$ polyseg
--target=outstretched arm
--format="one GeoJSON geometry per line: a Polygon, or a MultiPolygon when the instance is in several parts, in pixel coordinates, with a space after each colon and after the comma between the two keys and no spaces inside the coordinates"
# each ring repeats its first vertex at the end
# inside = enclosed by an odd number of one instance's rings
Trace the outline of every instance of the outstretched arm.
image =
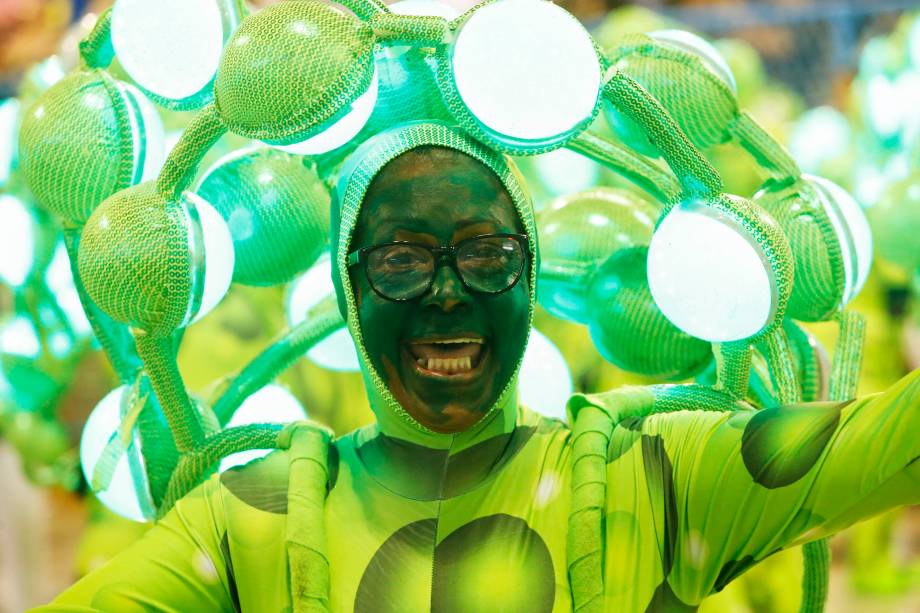
{"type": "MultiPolygon", "coordinates": [[[[671,610],[682,605],[695,605],[763,558],[780,549],[819,538],[897,505],[920,503],[920,371],[915,371],[881,394],[842,403],[812,403],[753,412],[717,413],[684,411],[622,420],[613,431],[608,450],[605,567],[605,587],[608,610],[671,610]]],[[[591,397],[600,406],[604,395],[591,397]]]]}
{"type": "Polygon", "coordinates": [[[89,612],[128,613],[154,611],[180,612],[199,611],[234,611],[229,593],[226,567],[220,550],[224,529],[220,503],[219,483],[216,476],[188,494],[154,527],[139,540],[98,570],[79,581],[48,605],[33,610],[37,613],[85,613],[89,612]]]}

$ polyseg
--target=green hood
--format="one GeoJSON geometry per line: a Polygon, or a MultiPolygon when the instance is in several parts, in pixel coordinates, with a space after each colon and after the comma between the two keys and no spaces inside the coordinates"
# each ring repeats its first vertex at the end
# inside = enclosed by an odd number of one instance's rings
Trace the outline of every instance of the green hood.
{"type": "Polygon", "coordinates": [[[514,430],[517,410],[517,379],[526,344],[522,344],[514,373],[495,403],[477,423],[466,431],[455,434],[437,433],[420,424],[403,409],[371,364],[363,339],[355,300],[348,273],[347,260],[353,235],[366,192],[376,174],[391,160],[412,149],[422,146],[440,146],[457,150],[471,156],[489,167],[500,179],[512,198],[525,232],[529,237],[532,264],[529,268],[530,322],[536,301],[536,273],[538,269],[536,227],[532,205],[523,185],[523,180],[511,161],[457,129],[440,123],[411,123],[402,125],[377,135],[365,142],[345,161],[333,192],[332,207],[332,252],[334,263],[332,274],[340,309],[356,345],[368,398],[377,419],[377,427],[384,435],[437,449],[451,449],[453,453],[485,439],[514,430]]]}

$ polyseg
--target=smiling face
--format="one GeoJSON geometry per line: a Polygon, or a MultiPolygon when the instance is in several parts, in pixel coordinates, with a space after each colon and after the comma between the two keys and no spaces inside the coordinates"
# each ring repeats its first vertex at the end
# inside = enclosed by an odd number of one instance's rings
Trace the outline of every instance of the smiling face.
{"type": "MultiPolygon", "coordinates": [[[[350,269],[365,346],[374,367],[402,407],[417,421],[435,432],[454,433],[468,429],[491,408],[514,372],[523,351],[527,334],[529,308],[528,267],[512,289],[494,296],[468,291],[447,261],[441,261],[429,290],[411,301],[391,302],[374,292],[361,265],[350,269]]],[[[349,251],[389,241],[409,241],[433,247],[456,244],[476,235],[499,233],[522,233],[521,225],[510,196],[497,176],[486,165],[456,150],[436,147],[418,147],[394,159],[377,174],[367,192],[349,251]]]]}

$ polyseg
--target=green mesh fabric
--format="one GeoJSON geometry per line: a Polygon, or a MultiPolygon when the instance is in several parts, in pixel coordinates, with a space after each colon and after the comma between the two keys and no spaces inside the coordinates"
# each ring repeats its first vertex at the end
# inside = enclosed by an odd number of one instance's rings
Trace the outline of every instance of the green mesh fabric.
{"type": "Polygon", "coordinates": [[[737,101],[731,89],[718,77],[705,67],[701,60],[693,54],[671,47],[639,33],[623,37],[617,46],[608,51],[607,58],[611,65],[628,74],[640,83],[667,109],[697,147],[706,148],[725,142],[728,138],[726,129],[729,123],[738,113],[737,101]]]}
{"type": "Polygon", "coordinates": [[[265,8],[245,19],[229,41],[222,56],[215,84],[215,104],[228,129],[242,136],[285,144],[302,140],[311,135],[311,130],[346,113],[351,102],[369,87],[373,73],[373,53],[374,37],[371,28],[352,15],[317,1],[304,0],[278,3],[265,8]]]}
{"type": "Polygon", "coordinates": [[[108,8],[100,14],[92,30],[79,44],[79,51],[81,62],[86,68],[105,68],[109,66],[114,56],[114,50],[112,46],[111,37],[112,9],[108,8]]]}
{"type": "MultiPolygon", "coordinates": [[[[350,243],[365,194],[372,180],[385,164],[399,155],[419,146],[433,145],[451,148],[472,156],[494,171],[508,191],[520,217],[524,231],[529,237],[532,265],[529,270],[530,314],[531,319],[536,298],[537,271],[539,264],[534,215],[531,204],[521,185],[521,180],[510,161],[456,129],[437,123],[413,123],[397,127],[366,142],[351,156],[342,169],[333,200],[332,242],[334,258],[333,277],[340,308],[357,347],[370,401],[379,422],[385,431],[391,427],[405,437],[427,439],[443,439],[446,435],[438,435],[413,419],[399,404],[372,366],[363,341],[354,294],[351,287],[347,266],[350,243]]],[[[490,416],[502,409],[516,398],[517,375],[520,365],[520,360],[514,374],[504,388],[495,404],[479,422],[488,423],[490,416]]],[[[436,445],[435,440],[426,440],[427,444],[436,445]]]]}
{"type": "Polygon", "coordinates": [[[766,210],[777,222],[788,240],[793,258],[795,282],[791,293],[787,312],[789,316],[802,321],[822,321],[833,315],[840,305],[844,288],[844,270],[839,243],[833,226],[814,187],[805,180],[783,183],[771,182],[755,196],[755,202],[766,210]]]}
{"type": "Polygon", "coordinates": [[[727,128],[732,137],[752,155],[760,167],[768,172],[770,176],[780,179],[797,178],[800,174],[800,169],[787,151],[755,121],[753,117],[746,112],[742,112],[731,121],[727,128]]]}
{"type": "Polygon", "coordinates": [[[70,74],[50,88],[37,100],[24,117],[20,133],[19,160],[26,182],[39,203],[68,222],[79,225],[85,222],[97,205],[108,196],[129,185],[134,174],[134,144],[129,117],[130,110],[112,78],[102,71],[95,70],[70,74]]]}
{"type": "Polygon", "coordinates": [[[187,205],[179,202],[167,202],[156,190],[152,181],[119,192],[102,203],[86,224],[81,239],[78,261],[79,272],[89,294],[97,305],[112,318],[155,335],[165,335],[186,322],[189,314],[196,274],[190,250],[191,236],[187,205]]]}
{"type": "Polygon", "coordinates": [[[264,147],[260,147],[236,156],[211,169],[194,191],[214,207],[227,223],[233,239],[235,256],[233,282],[259,286],[274,285],[289,281],[312,265],[325,247],[328,239],[328,219],[329,193],[306,158],[264,147]]]}
{"type": "Polygon", "coordinates": [[[156,188],[166,199],[175,200],[187,188],[194,177],[202,159],[207,152],[226,131],[214,104],[212,103],[204,107],[192,120],[183,132],[179,141],[170,152],[156,180],[156,188]]]}
{"type": "Polygon", "coordinates": [[[382,42],[401,42],[433,45],[442,43],[448,35],[449,29],[449,22],[442,17],[430,16],[399,15],[391,13],[378,13],[369,20],[369,24],[378,40],[382,42]]]}

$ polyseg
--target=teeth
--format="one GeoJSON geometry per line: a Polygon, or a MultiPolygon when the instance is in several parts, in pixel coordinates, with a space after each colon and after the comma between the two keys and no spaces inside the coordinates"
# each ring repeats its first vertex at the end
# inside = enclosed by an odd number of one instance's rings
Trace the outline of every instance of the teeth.
{"type": "Polygon", "coordinates": [[[454,373],[467,371],[471,370],[471,358],[467,357],[461,358],[430,358],[426,360],[423,358],[418,358],[417,363],[428,370],[437,372],[454,373]]]}
{"type": "Polygon", "coordinates": [[[484,343],[483,339],[475,338],[456,338],[454,339],[446,339],[434,340],[430,341],[430,344],[456,344],[471,343],[482,344],[484,343]]]}

